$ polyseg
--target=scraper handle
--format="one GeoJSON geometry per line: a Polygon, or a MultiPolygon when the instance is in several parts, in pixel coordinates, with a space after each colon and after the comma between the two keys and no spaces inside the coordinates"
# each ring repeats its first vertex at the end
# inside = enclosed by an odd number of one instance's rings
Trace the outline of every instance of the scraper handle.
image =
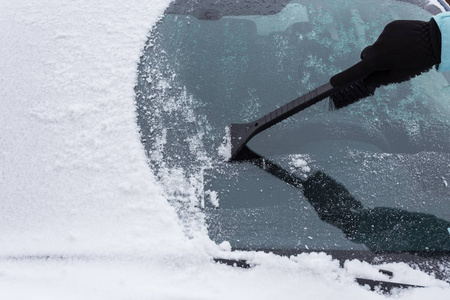
{"type": "Polygon", "coordinates": [[[307,93],[284,105],[253,122],[241,124],[232,124],[229,126],[230,130],[231,146],[231,154],[230,161],[242,160],[239,155],[244,146],[248,143],[249,140],[257,134],[280,122],[328,97],[338,90],[329,83],[327,83],[307,93]]]}

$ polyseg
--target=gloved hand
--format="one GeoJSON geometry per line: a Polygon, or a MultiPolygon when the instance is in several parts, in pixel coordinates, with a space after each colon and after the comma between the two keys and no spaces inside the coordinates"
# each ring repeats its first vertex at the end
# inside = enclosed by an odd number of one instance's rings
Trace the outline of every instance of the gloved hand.
{"type": "Polygon", "coordinates": [[[441,59],[441,34],[439,28],[434,19],[432,19],[428,22],[407,20],[400,20],[394,21],[388,24],[374,44],[364,49],[361,54],[361,61],[350,68],[334,76],[330,80],[331,86],[342,88],[338,93],[330,97],[334,104],[335,108],[340,108],[357,101],[374,93],[375,89],[382,85],[386,85],[406,81],[428,70],[435,65],[440,63],[441,59]]]}

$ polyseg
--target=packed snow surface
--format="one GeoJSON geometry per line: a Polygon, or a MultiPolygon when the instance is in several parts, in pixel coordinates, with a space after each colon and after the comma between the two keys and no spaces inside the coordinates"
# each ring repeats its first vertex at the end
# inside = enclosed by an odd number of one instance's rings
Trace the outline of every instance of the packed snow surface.
{"type": "MultiPolygon", "coordinates": [[[[167,202],[147,163],[137,129],[134,102],[134,90],[138,61],[149,31],[169,4],[169,0],[29,1],[1,0],[0,5],[0,121],[2,132],[0,139],[0,299],[300,299],[384,299],[386,295],[369,291],[355,283],[355,277],[390,280],[373,266],[359,261],[346,262],[344,268],[325,254],[306,254],[289,258],[260,253],[231,253],[229,244],[215,245],[201,229],[188,240],[173,208],[167,202]],[[250,269],[241,269],[213,263],[213,256],[247,259],[255,266],[250,269]]],[[[384,267],[395,273],[393,281],[424,285],[429,288],[395,291],[393,297],[399,299],[449,299],[450,285],[398,262],[384,267]]],[[[307,169],[306,161],[299,157],[293,164],[307,169]]]]}

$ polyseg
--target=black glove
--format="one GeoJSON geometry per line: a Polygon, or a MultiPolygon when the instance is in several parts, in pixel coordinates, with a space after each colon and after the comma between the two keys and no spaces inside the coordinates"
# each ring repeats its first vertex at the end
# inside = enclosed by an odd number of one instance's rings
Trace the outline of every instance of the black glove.
{"type": "Polygon", "coordinates": [[[350,68],[334,76],[330,80],[331,86],[342,88],[339,92],[330,97],[334,104],[335,108],[340,108],[357,101],[374,93],[375,89],[380,86],[406,81],[428,70],[435,65],[440,63],[441,51],[441,34],[439,28],[434,19],[432,19],[428,22],[421,21],[403,20],[393,21],[386,26],[376,42],[372,45],[364,49],[361,54],[361,61],[350,68]]]}

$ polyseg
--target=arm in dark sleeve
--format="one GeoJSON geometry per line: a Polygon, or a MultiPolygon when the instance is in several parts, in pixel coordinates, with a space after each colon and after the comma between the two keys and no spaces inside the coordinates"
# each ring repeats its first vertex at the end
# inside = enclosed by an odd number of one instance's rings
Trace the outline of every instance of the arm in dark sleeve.
{"type": "Polygon", "coordinates": [[[441,36],[441,61],[438,67],[438,71],[443,72],[450,71],[450,12],[446,12],[437,15],[433,17],[438,26],[440,30],[441,36]]]}

